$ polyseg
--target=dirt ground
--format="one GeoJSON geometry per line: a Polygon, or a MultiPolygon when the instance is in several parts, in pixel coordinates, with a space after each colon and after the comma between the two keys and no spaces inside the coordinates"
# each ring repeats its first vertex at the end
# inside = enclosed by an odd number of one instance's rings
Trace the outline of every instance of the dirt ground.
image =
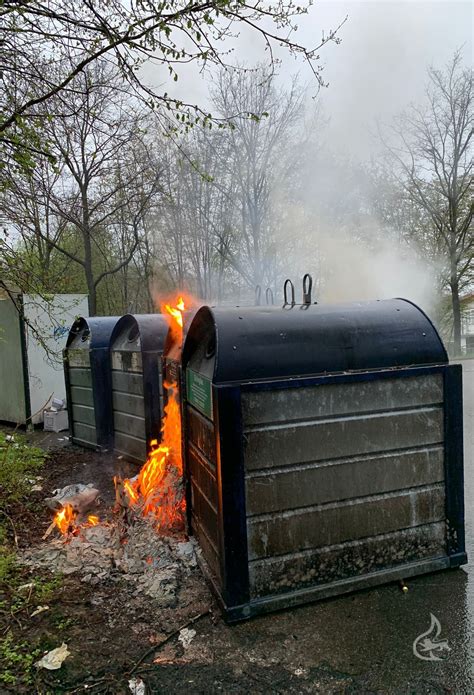
{"type": "MultiPolygon", "coordinates": [[[[101,579],[94,585],[84,582],[80,574],[62,576],[58,587],[48,601],[49,609],[29,619],[26,624],[19,619],[13,631],[17,640],[25,638],[42,653],[66,643],[71,654],[58,671],[37,670],[34,683],[0,688],[0,692],[69,693],[107,693],[118,695],[133,692],[129,684],[144,682],[147,693],[276,693],[299,692],[353,693],[354,682],[351,676],[322,663],[315,667],[304,667],[298,653],[298,636],[278,627],[278,616],[273,616],[233,628],[226,625],[198,567],[182,580],[174,604],[164,607],[143,594],[138,594],[131,583],[101,579]],[[195,630],[196,634],[187,648],[178,640],[182,627],[195,630]],[[257,626],[265,626],[265,635],[257,626]]],[[[112,519],[115,496],[113,475],[132,476],[137,472],[136,467],[116,458],[69,445],[64,437],[34,432],[27,435],[29,442],[48,450],[48,457],[42,475],[42,490],[32,493],[36,514],[21,520],[20,551],[35,549],[49,543],[41,539],[53,515],[43,503],[54,489],[73,483],[93,483],[102,492],[98,511],[102,519],[112,519]]],[[[24,581],[31,579],[25,567],[24,581]]]]}

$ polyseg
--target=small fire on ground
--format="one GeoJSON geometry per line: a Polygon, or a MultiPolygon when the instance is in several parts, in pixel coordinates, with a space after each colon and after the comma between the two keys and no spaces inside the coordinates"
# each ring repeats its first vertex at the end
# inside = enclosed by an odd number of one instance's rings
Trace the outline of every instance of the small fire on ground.
{"type": "MultiPolygon", "coordinates": [[[[131,479],[114,478],[118,509],[129,522],[134,515],[152,518],[157,530],[163,533],[182,530],[184,526],[185,503],[183,481],[183,470],[181,446],[181,417],[177,382],[164,382],[167,398],[167,404],[164,410],[161,443],[156,440],[150,441],[150,449],[147,460],[137,476],[131,479]]],[[[79,523],[78,514],[69,503],[56,512],[52,526],[56,526],[62,535],[66,536],[74,532],[80,527],[97,525],[100,521],[96,515],[89,515],[86,521],[79,523]]],[[[175,347],[181,348],[183,339],[183,312],[188,308],[183,297],[179,296],[174,304],[161,304],[161,312],[169,317],[171,341],[175,347]]]]}
{"type": "MultiPolygon", "coordinates": [[[[67,504],[57,512],[54,518],[54,525],[58,528],[62,535],[66,535],[75,529],[77,525],[78,512],[73,509],[72,505],[67,504]]],[[[87,522],[83,522],[81,526],[96,526],[100,521],[99,517],[95,515],[87,515],[87,522]]]]}

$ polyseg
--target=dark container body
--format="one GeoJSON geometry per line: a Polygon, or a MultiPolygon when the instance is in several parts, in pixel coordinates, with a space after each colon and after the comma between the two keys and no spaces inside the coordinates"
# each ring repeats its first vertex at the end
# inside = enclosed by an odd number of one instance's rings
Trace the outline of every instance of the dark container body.
{"type": "Polygon", "coordinates": [[[142,463],[146,460],[151,440],[160,440],[164,404],[163,397],[162,358],[165,341],[168,330],[167,320],[161,314],[135,315],[128,314],[122,317],[115,326],[111,340],[111,371],[115,452],[132,461],[142,463]]]}
{"type": "Polygon", "coordinates": [[[229,310],[201,308],[190,327],[182,354],[185,377],[185,451],[191,529],[201,546],[204,568],[229,621],[410,576],[466,563],[464,540],[461,367],[449,364],[444,346],[426,314],[405,299],[380,301],[285,310],[269,307],[229,310]]]}
{"type": "Polygon", "coordinates": [[[71,327],[63,354],[69,422],[72,442],[87,447],[102,450],[110,450],[113,445],[112,401],[110,365],[110,337],[119,317],[93,317],[87,318],[79,317],[71,327]]]}

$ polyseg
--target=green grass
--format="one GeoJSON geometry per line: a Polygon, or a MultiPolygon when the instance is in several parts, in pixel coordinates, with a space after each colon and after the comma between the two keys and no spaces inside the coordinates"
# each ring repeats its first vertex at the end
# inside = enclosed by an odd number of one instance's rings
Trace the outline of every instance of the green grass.
{"type": "Polygon", "coordinates": [[[28,445],[21,434],[8,435],[0,431],[0,510],[7,511],[16,503],[26,501],[32,486],[30,479],[37,475],[44,464],[46,453],[39,448],[28,445]],[[13,441],[8,441],[7,436],[13,436],[13,441]]]}
{"type": "Polygon", "coordinates": [[[32,683],[34,662],[39,658],[42,650],[28,642],[27,634],[18,635],[18,625],[28,623],[28,615],[39,605],[45,605],[55,594],[61,585],[61,577],[44,578],[35,574],[33,579],[28,571],[17,563],[14,541],[15,534],[20,531],[18,523],[15,519],[16,515],[26,508],[32,508],[31,491],[32,481],[39,473],[45,461],[46,453],[40,449],[28,445],[24,436],[19,433],[13,434],[13,440],[9,440],[6,433],[0,431],[0,613],[1,625],[0,650],[0,684],[7,686],[24,686],[32,683]],[[34,585],[30,589],[20,589],[21,585],[30,582],[34,585]]]}

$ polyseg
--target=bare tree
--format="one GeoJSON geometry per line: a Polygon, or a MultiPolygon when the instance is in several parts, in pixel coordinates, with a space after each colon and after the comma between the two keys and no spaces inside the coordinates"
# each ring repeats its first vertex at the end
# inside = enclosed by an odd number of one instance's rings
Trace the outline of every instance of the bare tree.
{"type": "Polygon", "coordinates": [[[283,189],[282,184],[294,165],[298,129],[303,111],[304,92],[294,79],[289,90],[279,89],[271,72],[262,66],[257,69],[235,73],[222,71],[212,94],[216,110],[222,117],[231,121],[232,127],[229,137],[230,146],[226,160],[227,178],[233,188],[227,193],[235,198],[238,217],[236,223],[239,239],[238,248],[233,248],[222,238],[223,250],[229,262],[250,287],[274,282],[275,254],[273,240],[275,221],[273,196],[283,189]],[[235,113],[252,117],[232,118],[235,113]]]}
{"type": "Polygon", "coordinates": [[[0,63],[0,162],[9,161],[21,168],[31,169],[37,157],[46,154],[53,157],[42,129],[45,115],[55,115],[55,108],[50,100],[58,94],[74,96],[76,78],[98,60],[106,58],[120,69],[123,76],[142,98],[158,113],[163,126],[168,130],[212,121],[212,117],[197,105],[187,104],[167,91],[149,88],[141,78],[140,69],[145,62],[153,63],[177,81],[181,66],[196,62],[202,69],[209,65],[229,65],[229,53],[223,42],[230,37],[236,39],[239,26],[252,32],[268,50],[269,62],[273,64],[273,46],[283,46],[293,53],[301,55],[311,68],[318,84],[322,84],[319,65],[319,49],[329,41],[338,41],[336,31],[330,31],[315,47],[307,48],[293,40],[296,18],[307,11],[306,5],[296,6],[289,0],[264,6],[257,0],[249,2],[238,0],[210,0],[175,4],[168,0],[131,2],[124,0],[4,0],[0,7],[0,37],[2,48],[0,63]],[[57,72],[56,65],[68,62],[68,71],[57,72]],[[43,110],[36,108],[41,104],[46,105],[43,110]]]}
{"type": "Polygon", "coordinates": [[[102,60],[75,78],[76,92],[65,99],[60,94],[55,98],[56,117],[48,122],[47,132],[56,161],[54,174],[45,171],[46,164],[24,178],[23,187],[19,186],[17,172],[12,172],[12,184],[5,192],[8,208],[4,208],[5,214],[15,220],[24,239],[32,229],[25,227],[25,211],[30,208],[38,210],[34,238],[39,249],[42,243],[60,253],[84,273],[89,299],[89,310],[92,316],[97,313],[97,287],[107,278],[123,270],[132,260],[140,243],[143,221],[151,206],[158,188],[159,171],[150,165],[150,154],[143,142],[145,119],[123,88],[123,82],[113,67],[102,60]],[[50,235],[47,223],[54,218],[56,233],[50,235]]]}
{"type": "Polygon", "coordinates": [[[397,180],[407,200],[421,211],[429,226],[423,224],[421,243],[444,256],[446,268],[446,283],[450,291],[453,322],[454,351],[460,353],[461,321],[460,294],[467,283],[472,281],[472,269],[474,253],[473,217],[474,213],[474,164],[473,155],[474,111],[473,71],[462,66],[460,53],[456,53],[444,70],[428,69],[427,105],[423,106],[413,106],[398,118],[392,130],[392,138],[382,135],[397,180]]]}

